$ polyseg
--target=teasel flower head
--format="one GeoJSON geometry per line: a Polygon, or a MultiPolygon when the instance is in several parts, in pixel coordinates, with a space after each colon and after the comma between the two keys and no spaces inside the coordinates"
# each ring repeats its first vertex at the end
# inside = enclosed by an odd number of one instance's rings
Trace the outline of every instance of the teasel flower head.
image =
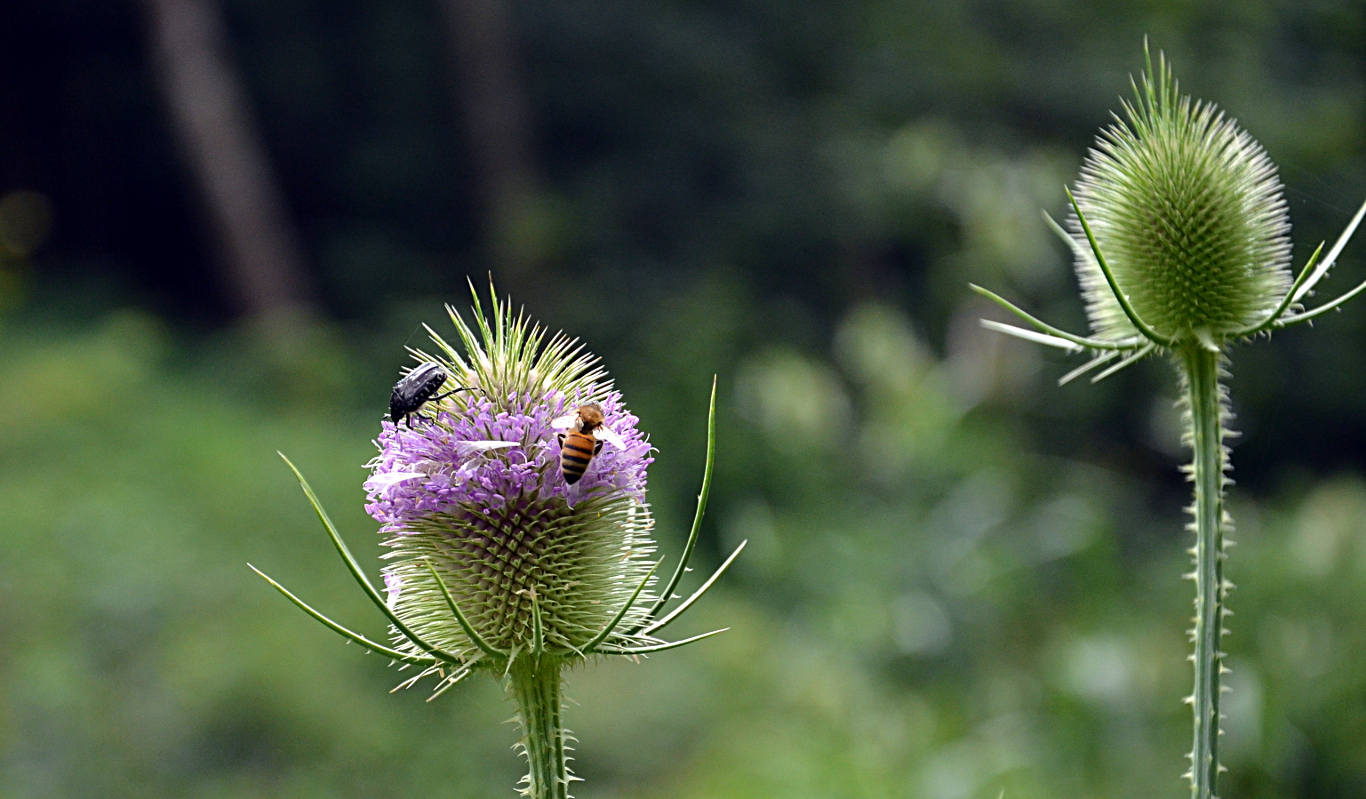
{"type": "Polygon", "coordinates": [[[567,796],[569,774],[560,713],[561,670],[595,656],[640,656],[691,643],[721,630],[671,642],[659,638],[660,631],[695,603],[739,554],[738,548],[692,596],[666,612],[695,545],[710,486],[714,448],[715,385],[709,415],[707,463],[695,519],[681,559],[667,583],[660,580],[647,493],[647,473],[654,451],[596,358],[563,334],[550,335],[494,296],[489,318],[476,295],[471,324],[448,306],[460,348],[429,328],[436,354],[412,351],[419,364],[435,364],[447,378],[403,423],[383,422],[366,487],[368,506],[387,547],[383,592],[373,586],[298,471],[294,471],[351,573],[390,623],[391,645],[381,644],[335,623],[272,580],[272,584],[306,612],[344,636],[415,671],[400,687],[435,678],[434,698],[474,673],[484,672],[505,681],[517,704],[524,734],[521,743],[531,767],[522,792],[538,799],[567,796]],[[602,445],[576,483],[567,482],[561,467],[561,441],[566,429],[579,429],[577,409],[592,404],[603,414],[602,426],[593,431],[602,445]]]}
{"type": "Polygon", "coordinates": [[[1138,334],[1111,290],[1080,222],[1084,216],[1120,290],[1127,294],[1134,313],[1165,338],[1178,341],[1199,335],[1218,342],[1239,334],[1271,313],[1291,284],[1289,225],[1286,204],[1276,169],[1259,144],[1214,105],[1181,96],[1163,57],[1156,71],[1144,75],[1132,102],[1123,103],[1128,122],[1119,119],[1103,132],[1087,157],[1074,193],[1079,211],[1069,221],[1077,252],[1076,263],[1094,332],[1101,337],[1122,338],[1138,334]]]}
{"type": "MultiPolygon", "coordinates": [[[[389,551],[384,576],[391,587],[388,604],[423,640],[475,662],[482,651],[453,616],[444,592],[450,595],[480,638],[501,652],[538,647],[536,616],[540,617],[541,644],[550,653],[573,658],[624,608],[620,630],[640,626],[653,599],[651,517],[645,500],[647,470],[653,450],[601,370],[562,336],[536,354],[537,332],[507,318],[501,340],[491,328],[487,341],[453,314],[467,355],[437,337],[438,355],[417,354],[421,362],[440,364],[453,385],[472,388],[448,398],[412,426],[384,421],[367,489],[369,513],[379,522],[389,551]],[[557,421],[594,402],[625,448],[604,443],[579,482],[571,486],[561,474],[557,421]],[[641,588],[634,604],[626,603],[641,588]]],[[[423,650],[396,630],[396,646],[417,655],[423,650]]]]}
{"type": "Polygon", "coordinates": [[[979,285],[970,287],[1026,322],[1032,330],[984,320],[989,329],[1073,352],[1095,352],[1091,362],[1061,379],[1063,383],[1105,365],[1092,379],[1097,382],[1155,352],[1177,352],[1192,347],[1220,353],[1227,344],[1309,321],[1337,308],[1366,289],[1366,283],[1317,308],[1306,310],[1303,304],[1334,264],[1366,213],[1364,204],[1325,256],[1321,243],[1292,283],[1288,212],[1276,168],[1259,144],[1214,105],[1182,96],[1164,56],[1159,53],[1156,66],[1149,54],[1145,73],[1133,85],[1133,95],[1087,155],[1075,191],[1067,191],[1072,211],[1066,230],[1045,214],[1045,220],[1071,249],[1092,329],[1090,338],[1069,333],[1039,320],[979,285]]]}
{"type": "Polygon", "coordinates": [[[971,287],[1029,324],[1027,329],[983,319],[984,327],[1072,352],[1092,352],[1090,361],[1060,378],[1063,383],[1092,371],[1097,382],[1156,352],[1170,352],[1179,370],[1186,434],[1194,458],[1185,470],[1194,488],[1189,530],[1195,534],[1193,569],[1187,576],[1196,582],[1192,695],[1193,735],[1189,772],[1193,799],[1214,799],[1222,766],[1219,761],[1221,678],[1228,671],[1220,644],[1225,628],[1227,594],[1232,585],[1223,575],[1232,521],[1224,506],[1230,452],[1225,445],[1231,416],[1226,385],[1229,344],[1322,316],[1366,290],[1366,283],[1309,311],[1301,303],[1330,269],[1366,213],[1365,203],[1323,259],[1321,244],[1294,281],[1290,281],[1289,221],[1276,170],[1259,145],[1212,105],[1182,97],[1162,55],[1155,70],[1150,56],[1133,101],[1124,103],[1127,120],[1117,116],[1088,155],[1071,201],[1070,231],[1047,219],[1072,251],[1094,335],[1086,338],[1048,325],[986,289],[971,287]]]}

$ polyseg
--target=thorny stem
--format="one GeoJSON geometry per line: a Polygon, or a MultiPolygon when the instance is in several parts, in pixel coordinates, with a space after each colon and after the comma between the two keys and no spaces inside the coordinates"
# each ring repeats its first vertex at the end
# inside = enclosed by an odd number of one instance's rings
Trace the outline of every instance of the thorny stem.
{"type": "Polygon", "coordinates": [[[561,721],[562,699],[561,662],[559,658],[526,654],[515,659],[508,672],[510,689],[518,706],[523,735],[521,742],[527,758],[529,769],[523,794],[531,799],[568,799],[568,784],[570,780],[567,764],[565,741],[566,734],[561,721]]]}
{"type": "Polygon", "coordinates": [[[1194,741],[1191,756],[1192,799],[1216,799],[1217,778],[1221,768],[1218,761],[1220,684],[1224,654],[1220,648],[1227,585],[1223,577],[1225,513],[1223,507],[1224,468],[1226,463],[1222,424],[1223,406],[1219,378],[1221,354],[1193,345],[1179,351],[1185,372],[1186,399],[1191,417],[1191,436],[1194,453],[1190,476],[1195,485],[1194,530],[1198,539],[1194,549],[1196,593],[1193,637],[1194,689],[1192,696],[1194,741]]]}

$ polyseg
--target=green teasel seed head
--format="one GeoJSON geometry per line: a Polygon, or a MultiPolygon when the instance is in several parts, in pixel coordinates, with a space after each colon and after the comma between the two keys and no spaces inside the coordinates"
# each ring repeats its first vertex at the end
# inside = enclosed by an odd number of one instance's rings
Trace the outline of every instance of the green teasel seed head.
{"type": "MultiPolygon", "coordinates": [[[[1132,103],[1123,103],[1127,121],[1120,118],[1102,133],[1086,158],[1074,197],[1116,280],[1139,318],[1156,333],[1174,343],[1193,339],[1222,343],[1272,313],[1291,285],[1289,225],[1286,205],[1275,167],[1259,144],[1215,106],[1182,95],[1161,52],[1154,71],[1151,56],[1132,103]]],[[[1069,225],[1076,242],[1076,266],[1095,334],[1109,340],[1138,334],[1107,282],[1074,212],[1069,225]]]]}

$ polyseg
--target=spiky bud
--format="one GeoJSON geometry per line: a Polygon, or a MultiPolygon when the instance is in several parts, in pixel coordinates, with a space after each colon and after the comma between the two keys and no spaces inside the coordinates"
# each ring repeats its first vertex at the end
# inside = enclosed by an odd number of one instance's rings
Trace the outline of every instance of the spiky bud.
{"type": "MultiPolygon", "coordinates": [[[[1135,102],[1124,104],[1127,122],[1119,118],[1099,136],[1084,164],[1074,197],[1116,279],[1139,318],[1164,338],[1175,341],[1199,338],[1214,344],[1247,329],[1273,312],[1291,284],[1288,215],[1276,169],[1258,143],[1213,105],[1182,96],[1162,55],[1155,73],[1150,64],[1135,92],[1135,102]]],[[[1071,219],[1077,266],[1093,327],[1100,338],[1122,339],[1136,334],[1100,268],[1077,216],[1071,219]]]]}
{"type": "MultiPolygon", "coordinates": [[[[535,613],[539,613],[545,653],[574,659],[622,609],[652,567],[651,517],[644,499],[651,448],[603,372],[565,337],[556,335],[541,349],[542,332],[515,318],[505,304],[491,327],[477,314],[475,332],[452,309],[451,316],[467,352],[463,355],[434,335],[441,354],[417,357],[440,364],[452,378],[447,387],[470,387],[425,410],[411,427],[384,422],[367,487],[370,513],[380,523],[389,562],[384,569],[390,608],[424,641],[477,662],[482,652],[453,616],[437,575],[481,639],[504,653],[537,649],[535,613]],[[606,425],[626,446],[603,446],[578,484],[570,485],[561,474],[559,429],[552,424],[589,402],[602,405],[606,425]]],[[[629,628],[643,622],[646,605],[629,607],[620,627],[629,628]]],[[[403,633],[393,631],[398,649],[423,654],[403,633]]]]}

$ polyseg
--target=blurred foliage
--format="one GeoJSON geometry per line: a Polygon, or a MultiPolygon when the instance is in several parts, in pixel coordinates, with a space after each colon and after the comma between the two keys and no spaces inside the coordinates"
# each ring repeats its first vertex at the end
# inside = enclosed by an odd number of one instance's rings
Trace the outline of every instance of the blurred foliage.
{"type": "MultiPolygon", "coordinates": [[[[987,334],[966,282],[987,284],[1070,329],[1085,325],[1063,250],[1042,225],[1140,61],[1143,34],[1168,53],[1190,92],[1221,104],[1264,144],[1287,182],[1298,256],[1338,231],[1366,191],[1362,146],[1366,12],[1349,2],[1179,2],[691,0],[527,0],[512,7],[545,191],[503,236],[539,262],[525,297],[531,314],[600,352],[660,451],[651,486],[665,553],[676,556],[701,471],[708,376],[722,375],[719,467],[701,561],[746,538],[752,545],[690,625],[732,625],[724,637],[636,664],[598,664],[570,676],[580,797],[1091,797],[1181,796],[1189,729],[1185,628],[1190,608],[1173,375],[1158,361],[1097,385],[1053,385],[1075,363],[987,334]]],[[[441,327],[441,301],[465,306],[465,278],[486,279],[489,250],[474,217],[469,156],[458,135],[437,6],[428,0],[342,5],[313,0],[225,0],[238,60],[309,251],[329,321],[284,318],[232,325],[140,48],[135,6],[58,0],[0,11],[0,89],[21,111],[0,118],[0,793],[0,797],[505,796],[519,775],[509,705],[491,682],[471,683],[428,705],[420,688],[388,696],[400,673],[312,624],[245,569],[250,560],[344,622],[380,632],[274,451],[285,451],[305,471],[356,550],[378,556],[360,486],[384,402],[420,320],[441,327]]],[[[1226,795],[1260,799],[1362,795],[1366,608],[1366,312],[1356,309],[1234,352],[1236,523],[1226,795]]],[[[1348,249],[1333,287],[1359,277],[1361,258],[1348,249]]]]}

